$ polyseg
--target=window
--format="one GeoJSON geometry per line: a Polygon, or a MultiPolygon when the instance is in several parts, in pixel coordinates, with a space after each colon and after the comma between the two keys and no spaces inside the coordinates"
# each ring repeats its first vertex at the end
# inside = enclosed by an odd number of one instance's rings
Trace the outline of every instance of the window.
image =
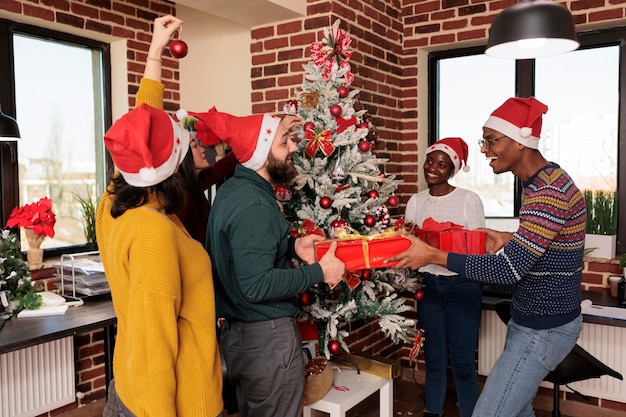
{"type": "MultiPolygon", "coordinates": [[[[2,221],[4,226],[12,208],[46,196],[51,198],[57,219],[54,238],[45,238],[42,248],[70,252],[69,248],[82,249],[86,242],[82,214],[78,198],[98,198],[104,190],[106,178],[106,161],[103,138],[111,119],[107,98],[110,94],[108,45],[83,38],[0,20],[1,41],[0,51],[1,71],[11,75],[0,80],[0,86],[13,94],[1,94],[3,108],[12,109],[20,128],[21,137],[17,142],[3,143],[2,152],[10,155],[1,155],[3,181],[5,174],[17,179],[17,189],[5,195],[5,184],[9,190],[10,185],[3,182],[2,221]]],[[[21,238],[22,250],[28,250],[26,239],[21,238]]]]}
{"type": "MultiPolygon", "coordinates": [[[[473,190],[483,198],[486,216],[492,218],[513,218],[518,216],[521,203],[521,183],[510,173],[494,175],[477,143],[482,136],[482,126],[492,111],[509,97],[527,97],[533,95],[550,107],[544,118],[539,150],[546,158],[559,164],[570,174],[580,189],[617,190],[620,183],[625,184],[624,173],[618,172],[620,143],[625,136],[620,134],[620,126],[626,126],[620,118],[620,103],[622,79],[623,42],[626,38],[626,29],[580,34],[581,48],[570,53],[533,60],[504,60],[485,56],[483,48],[478,48],[432,53],[430,57],[430,143],[447,136],[460,136],[468,143],[470,172],[454,177],[455,185],[473,190]]],[[[626,244],[619,236],[626,236],[626,224],[618,224],[618,252],[626,251],[626,244]]],[[[626,214],[626,196],[620,196],[620,219],[626,214]]]]}

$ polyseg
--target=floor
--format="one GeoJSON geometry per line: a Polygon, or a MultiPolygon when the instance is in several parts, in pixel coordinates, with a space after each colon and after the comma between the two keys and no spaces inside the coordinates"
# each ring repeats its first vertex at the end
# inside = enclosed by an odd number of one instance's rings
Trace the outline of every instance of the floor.
{"type": "MultiPolygon", "coordinates": [[[[411,372],[405,374],[394,381],[394,417],[411,416],[422,417],[424,398],[424,391],[423,384],[414,377],[411,372]]],[[[561,417],[626,417],[626,412],[601,408],[579,401],[561,400],[561,417]]],[[[349,410],[346,417],[379,417],[378,395],[375,394],[360,404],[349,410]]],[[[85,407],[60,414],[56,417],[101,417],[105,399],[101,399],[85,407]]],[[[553,401],[551,394],[538,395],[535,399],[534,405],[536,417],[551,417],[553,401]]],[[[444,417],[460,417],[456,403],[454,390],[450,388],[444,406],[444,417]]],[[[328,417],[327,413],[313,411],[313,417],[328,417]]],[[[239,413],[225,415],[225,417],[239,417],[239,413]]],[[[424,375],[418,375],[420,379],[424,375]]]]}

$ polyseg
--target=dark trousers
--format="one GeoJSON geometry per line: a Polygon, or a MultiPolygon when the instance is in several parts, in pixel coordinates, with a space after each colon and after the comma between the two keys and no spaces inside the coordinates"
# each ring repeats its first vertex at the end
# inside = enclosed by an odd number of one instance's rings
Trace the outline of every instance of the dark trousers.
{"type": "Polygon", "coordinates": [[[304,385],[304,362],[301,339],[294,319],[289,317],[253,322],[237,322],[225,323],[220,335],[220,347],[225,359],[228,371],[228,378],[235,383],[240,414],[244,417],[300,417],[302,412],[302,397],[304,385]]]}

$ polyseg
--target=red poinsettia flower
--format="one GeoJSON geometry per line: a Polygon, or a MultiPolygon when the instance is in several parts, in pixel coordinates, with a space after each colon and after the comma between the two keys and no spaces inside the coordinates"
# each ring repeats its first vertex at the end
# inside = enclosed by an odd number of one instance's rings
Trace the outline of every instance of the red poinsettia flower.
{"type": "Polygon", "coordinates": [[[9,218],[5,227],[9,228],[20,227],[27,229],[32,229],[34,234],[39,235],[45,235],[51,238],[55,236],[54,227],[57,218],[52,210],[52,202],[49,198],[45,197],[30,204],[25,204],[24,206],[14,208],[9,218]]]}

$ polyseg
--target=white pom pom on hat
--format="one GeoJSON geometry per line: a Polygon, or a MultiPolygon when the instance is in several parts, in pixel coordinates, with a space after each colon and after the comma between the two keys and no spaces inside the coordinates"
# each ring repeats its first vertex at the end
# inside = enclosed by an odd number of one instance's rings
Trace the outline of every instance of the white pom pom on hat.
{"type": "Polygon", "coordinates": [[[502,105],[492,112],[490,116],[483,126],[499,132],[529,148],[538,149],[538,144],[540,137],[542,125],[542,115],[548,111],[548,107],[532,96],[528,98],[508,98],[502,105]]]}
{"type": "Polygon", "coordinates": [[[439,150],[447,154],[450,158],[455,168],[452,176],[456,175],[463,166],[463,172],[469,172],[470,168],[467,164],[468,152],[468,147],[466,143],[463,139],[456,137],[451,137],[447,138],[443,138],[435,143],[426,149],[426,154],[439,150]]]}
{"type": "Polygon", "coordinates": [[[178,109],[175,114],[178,121],[181,122],[188,116],[188,112],[184,109],[178,109]]]}

